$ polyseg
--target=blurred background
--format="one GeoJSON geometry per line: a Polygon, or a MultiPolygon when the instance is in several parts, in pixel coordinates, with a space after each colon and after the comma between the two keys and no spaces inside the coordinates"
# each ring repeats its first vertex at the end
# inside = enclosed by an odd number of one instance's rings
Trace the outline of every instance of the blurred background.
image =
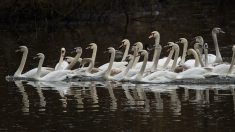
{"type": "MultiPolygon", "coordinates": [[[[29,47],[29,59],[27,60],[26,69],[36,67],[38,62],[31,59],[36,53],[41,52],[46,55],[45,66],[49,66],[53,67],[59,59],[61,46],[70,49],[79,46],[85,48],[89,43],[93,42],[97,43],[98,47],[97,66],[108,61],[108,55],[104,55],[103,52],[106,48],[112,46],[116,48],[121,44],[121,40],[125,38],[129,38],[132,44],[140,40],[146,46],[150,46],[154,44],[154,40],[149,40],[148,37],[151,31],[156,30],[160,32],[161,36],[160,44],[164,45],[169,41],[176,41],[179,37],[184,37],[191,41],[193,37],[199,35],[203,36],[205,41],[209,44],[209,49],[212,54],[214,48],[211,36],[211,31],[213,27],[220,27],[227,33],[217,36],[223,57],[231,57],[231,47],[235,42],[235,7],[235,2],[231,0],[141,0],[55,0],[1,0],[0,3],[0,40],[1,44],[0,49],[2,53],[0,57],[2,71],[1,75],[13,74],[20,62],[21,54],[13,52],[20,45],[25,45],[29,47]]],[[[90,57],[92,51],[84,49],[82,57],[90,57]]],[[[164,56],[167,54],[164,49],[161,55],[164,56]]],[[[68,53],[67,56],[74,56],[68,53]]]]}

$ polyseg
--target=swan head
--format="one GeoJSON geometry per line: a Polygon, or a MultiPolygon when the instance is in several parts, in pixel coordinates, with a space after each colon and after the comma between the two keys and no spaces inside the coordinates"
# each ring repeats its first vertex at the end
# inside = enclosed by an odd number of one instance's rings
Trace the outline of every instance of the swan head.
{"type": "Polygon", "coordinates": [[[204,40],[202,36],[198,36],[194,37],[195,42],[198,43],[203,44],[204,42],[204,40]]]}
{"type": "Polygon", "coordinates": [[[141,50],[139,51],[137,56],[142,56],[147,54],[149,53],[145,50],[141,50]]]}
{"type": "Polygon", "coordinates": [[[77,52],[75,53],[82,53],[82,48],[81,47],[77,47],[73,49],[77,52]]]}
{"type": "Polygon", "coordinates": [[[92,49],[97,48],[97,45],[94,43],[90,43],[88,47],[85,49],[92,49]]]}
{"type": "Polygon", "coordinates": [[[143,48],[143,44],[141,42],[137,42],[132,46],[136,46],[138,50],[142,50],[143,48]]]}
{"type": "Polygon", "coordinates": [[[111,53],[115,53],[115,49],[113,47],[109,47],[109,49],[108,47],[104,53],[108,53],[106,52],[111,53]]]}
{"type": "Polygon", "coordinates": [[[178,38],[180,39],[176,42],[175,43],[179,44],[183,44],[188,43],[187,39],[185,38],[178,38]]]}
{"type": "Polygon", "coordinates": [[[65,58],[65,62],[66,61],[70,63],[74,60],[74,58],[69,56],[66,56],[65,58]]]}
{"type": "Polygon", "coordinates": [[[119,49],[127,45],[130,45],[130,41],[128,39],[124,39],[120,42],[122,43],[119,47],[119,49]]]}
{"type": "Polygon", "coordinates": [[[217,33],[215,34],[222,33],[226,33],[220,28],[216,27],[212,29],[212,33],[217,33]]]}
{"type": "Polygon", "coordinates": [[[65,48],[61,48],[61,55],[64,56],[66,51],[65,48]]]}
{"type": "Polygon", "coordinates": [[[80,65],[84,65],[88,63],[91,63],[92,61],[92,59],[90,58],[83,58],[80,63],[80,65]]]}
{"type": "Polygon", "coordinates": [[[234,53],[235,51],[235,45],[233,45],[232,50],[234,53]]]}
{"type": "Polygon", "coordinates": [[[128,56],[127,54],[126,61],[129,61],[133,59],[135,57],[131,54],[129,54],[128,56]]]}
{"type": "Polygon", "coordinates": [[[45,58],[44,54],[43,53],[39,53],[32,59],[36,59],[39,58],[40,59],[45,58]]]}
{"type": "Polygon", "coordinates": [[[28,51],[28,48],[25,46],[19,46],[19,48],[14,52],[21,52],[28,51]]]}
{"type": "Polygon", "coordinates": [[[150,33],[152,34],[149,36],[149,40],[151,38],[156,38],[160,36],[159,32],[158,31],[154,31],[150,33]]]}
{"type": "Polygon", "coordinates": [[[187,55],[191,55],[193,52],[197,52],[193,49],[188,49],[187,54],[187,55]]]}

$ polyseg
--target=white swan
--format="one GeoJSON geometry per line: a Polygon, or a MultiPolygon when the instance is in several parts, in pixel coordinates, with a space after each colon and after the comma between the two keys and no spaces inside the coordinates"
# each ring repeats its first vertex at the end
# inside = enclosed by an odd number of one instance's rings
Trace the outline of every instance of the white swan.
{"type": "Polygon", "coordinates": [[[88,47],[85,49],[92,49],[93,50],[91,59],[92,59],[94,65],[95,63],[97,51],[97,44],[93,43],[90,43],[88,47]]]}
{"type": "Polygon", "coordinates": [[[162,47],[159,42],[160,42],[160,35],[158,31],[153,31],[149,37],[149,40],[151,38],[155,38],[155,42],[154,46],[155,48],[154,49],[154,53],[152,61],[153,63],[150,70],[151,70],[151,72],[155,71],[156,70],[158,65],[159,59],[161,53],[162,47]]]}
{"type": "Polygon", "coordinates": [[[72,74],[73,72],[71,70],[72,67],[76,64],[78,59],[80,58],[82,53],[82,48],[80,47],[76,47],[78,48],[75,48],[77,54],[76,55],[74,58],[74,60],[67,66],[65,70],[60,70],[51,72],[45,76],[39,79],[41,81],[60,81],[66,79],[68,74],[72,74]]]}
{"type": "Polygon", "coordinates": [[[130,41],[128,39],[124,39],[123,41],[122,39],[122,43],[119,48],[119,49],[125,46],[125,49],[122,60],[120,61],[123,62],[125,61],[129,51],[130,45],[130,41]]]}
{"type": "MultiPolygon", "coordinates": [[[[113,68],[121,69],[125,69],[127,64],[128,64],[128,63],[124,61],[122,62],[113,62],[112,67],[113,68]]],[[[103,71],[108,69],[109,65],[109,63],[105,63],[107,64],[104,64],[97,68],[103,71]]],[[[111,48],[111,47],[110,46],[110,48],[111,48]]],[[[109,53],[109,50],[108,51],[109,53]]],[[[116,51],[115,52],[116,54],[116,51]]]]}
{"type": "Polygon", "coordinates": [[[215,47],[216,55],[216,61],[215,59],[214,63],[219,63],[223,62],[223,60],[219,49],[217,37],[217,34],[222,33],[226,33],[220,28],[213,28],[212,32],[212,36],[215,47]]]}
{"type": "MultiPolygon", "coordinates": [[[[212,54],[208,54],[208,51],[206,56],[205,51],[205,45],[204,40],[202,36],[197,36],[194,38],[196,42],[194,46],[194,49],[199,49],[201,54],[202,60],[205,64],[207,61],[207,67],[208,65],[209,64],[213,64],[214,63],[216,59],[216,55],[212,54]],[[202,53],[202,49],[201,51],[202,48],[200,47],[203,47],[204,53],[203,55],[202,53]]],[[[206,47],[208,50],[208,45],[206,47]]]]}
{"type": "Polygon", "coordinates": [[[170,71],[164,70],[156,71],[144,77],[143,80],[144,82],[157,83],[162,83],[171,81],[175,79],[177,75],[177,73],[173,72],[176,67],[176,64],[178,60],[179,52],[179,46],[176,44],[172,42],[168,42],[168,47],[172,47],[172,51],[173,50],[175,51],[174,60],[172,64],[171,70],[170,71]]]}
{"type": "Polygon", "coordinates": [[[59,62],[56,64],[55,69],[56,70],[63,70],[69,65],[67,61],[64,61],[64,57],[66,52],[65,48],[61,48],[61,53],[59,62]]]}
{"type": "MultiPolygon", "coordinates": [[[[22,73],[23,70],[25,65],[28,53],[28,48],[25,46],[20,46],[18,50],[15,51],[18,52],[23,52],[23,56],[22,57],[21,62],[17,70],[14,75],[14,77],[17,77],[30,78],[36,75],[37,69],[38,68],[35,68],[23,74],[22,73]]],[[[41,72],[41,76],[44,76],[55,69],[47,67],[42,67],[41,72]]]]}
{"type": "Polygon", "coordinates": [[[191,67],[191,68],[179,73],[176,78],[179,79],[196,79],[205,78],[204,75],[212,71],[210,70],[212,69],[208,69],[207,67],[207,69],[200,67],[199,66],[199,58],[197,52],[193,49],[189,49],[188,51],[188,55],[193,54],[194,58],[195,58],[194,63],[194,67],[191,67]]]}

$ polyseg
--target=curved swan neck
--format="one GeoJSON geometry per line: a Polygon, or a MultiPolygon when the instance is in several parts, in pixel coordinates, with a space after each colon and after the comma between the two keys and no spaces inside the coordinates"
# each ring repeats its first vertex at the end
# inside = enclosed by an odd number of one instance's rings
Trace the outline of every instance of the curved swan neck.
{"type": "MultiPolygon", "coordinates": [[[[201,67],[205,67],[205,66],[202,60],[202,56],[201,53],[199,49],[194,50],[196,51],[198,58],[199,64],[200,62],[201,67]]],[[[196,58],[195,57],[195,59],[196,59],[196,58]]]]}
{"type": "Polygon", "coordinates": [[[155,61],[158,53],[157,54],[158,50],[157,48],[160,44],[160,34],[158,34],[155,38],[155,48],[153,57],[152,61],[155,61]]]}
{"type": "Polygon", "coordinates": [[[208,67],[208,49],[206,48],[204,49],[205,61],[205,67],[208,67]]]}
{"type": "Polygon", "coordinates": [[[126,42],[126,44],[124,54],[122,59],[121,62],[125,61],[126,58],[128,54],[130,46],[130,42],[126,42]]]}
{"type": "Polygon", "coordinates": [[[232,72],[235,61],[235,52],[233,52],[231,63],[227,74],[231,74],[232,72]]]}
{"type": "Polygon", "coordinates": [[[148,59],[148,52],[144,50],[145,51],[141,51],[144,52],[144,58],[143,63],[139,72],[137,76],[136,77],[136,81],[140,81],[142,77],[146,67],[148,59]]]}
{"type": "Polygon", "coordinates": [[[194,58],[195,58],[195,62],[194,67],[198,67],[199,65],[199,58],[197,52],[193,49],[189,49],[188,52],[192,54],[193,54],[194,58]]]}
{"type": "Polygon", "coordinates": [[[43,55],[44,56],[40,58],[38,66],[37,72],[35,76],[35,79],[39,79],[41,75],[41,72],[42,66],[44,62],[45,56],[43,55]]]}
{"type": "MultiPolygon", "coordinates": [[[[136,45],[138,47],[136,52],[136,56],[140,50],[143,50],[143,44],[141,42],[137,42],[136,45]]],[[[133,62],[132,68],[135,67],[135,66],[138,62],[140,58],[140,56],[136,57],[135,56],[134,64],[133,62]]]]}
{"type": "Polygon", "coordinates": [[[183,48],[182,58],[180,62],[181,65],[185,63],[185,60],[188,46],[188,41],[187,40],[182,44],[184,45],[183,48]]]}
{"type": "Polygon", "coordinates": [[[66,70],[71,70],[73,66],[77,63],[77,59],[78,61],[81,56],[82,52],[83,51],[79,52],[78,52],[71,63],[66,67],[66,70]]]}
{"type": "Polygon", "coordinates": [[[172,58],[174,52],[174,48],[173,50],[172,48],[168,56],[166,61],[165,62],[163,66],[163,68],[166,68],[167,67],[169,63],[171,58],[172,58]]]}
{"type": "Polygon", "coordinates": [[[93,62],[93,65],[95,63],[97,51],[97,45],[93,45],[93,47],[92,58],[91,58],[93,62]]]}
{"type": "Polygon", "coordinates": [[[160,56],[162,48],[162,46],[158,44],[159,45],[155,45],[155,49],[157,53],[156,52],[156,57],[154,58],[154,62],[151,68],[151,72],[152,72],[157,69],[158,63],[160,56]]]}
{"type": "Polygon", "coordinates": [[[125,70],[123,75],[126,76],[128,72],[131,68],[134,61],[134,56],[129,62],[126,69],[125,70]]]}
{"type": "Polygon", "coordinates": [[[87,73],[91,73],[93,66],[94,68],[94,64],[93,60],[90,60],[89,63],[89,65],[87,69],[86,70],[87,73]]]}
{"type": "Polygon", "coordinates": [[[175,53],[174,58],[174,59],[171,69],[173,72],[174,70],[175,69],[178,58],[179,54],[179,47],[176,43],[174,46],[175,53]]]}
{"type": "Polygon", "coordinates": [[[28,48],[26,48],[23,53],[23,55],[19,66],[17,70],[14,75],[15,76],[20,76],[21,75],[26,62],[27,57],[28,53],[28,48]]]}
{"type": "Polygon", "coordinates": [[[216,54],[216,58],[215,63],[218,63],[223,62],[221,54],[219,50],[218,42],[217,38],[217,34],[213,31],[212,32],[212,38],[214,43],[216,54]]]}
{"type": "Polygon", "coordinates": [[[105,73],[105,77],[107,80],[109,75],[110,76],[111,71],[115,57],[115,50],[112,50],[111,52],[111,56],[109,64],[107,69],[105,73]]]}

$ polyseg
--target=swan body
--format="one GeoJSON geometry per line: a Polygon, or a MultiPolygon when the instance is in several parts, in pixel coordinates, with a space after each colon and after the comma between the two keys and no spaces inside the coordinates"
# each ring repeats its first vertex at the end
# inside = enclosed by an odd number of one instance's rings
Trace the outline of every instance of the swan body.
{"type": "MultiPolygon", "coordinates": [[[[38,68],[35,68],[30,70],[23,74],[22,73],[23,70],[25,65],[28,53],[28,48],[25,46],[20,46],[18,50],[15,51],[18,52],[23,52],[23,56],[22,57],[21,62],[18,69],[17,70],[14,75],[14,77],[20,77],[27,78],[31,78],[35,76],[37,72],[38,68]]],[[[41,76],[44,76],[55,69],[47,67],[42,67],[41,70],[41,76]]]]}
{"type": "Polygon", "coordinates": [[[67,66],[65,70],[60,70],[51,72],[45,76],[39,79],[41,81],[61,81],[67,78],[68,74],[72,74],[74,72],[70,70],[72,69],[71,68],[77,63],[77,61],[80,57],[82,53],[82,48],[80,47],[79,47],[75,48],[75,49],[77,53],[77,54],[71,63],[67,66]]]}

